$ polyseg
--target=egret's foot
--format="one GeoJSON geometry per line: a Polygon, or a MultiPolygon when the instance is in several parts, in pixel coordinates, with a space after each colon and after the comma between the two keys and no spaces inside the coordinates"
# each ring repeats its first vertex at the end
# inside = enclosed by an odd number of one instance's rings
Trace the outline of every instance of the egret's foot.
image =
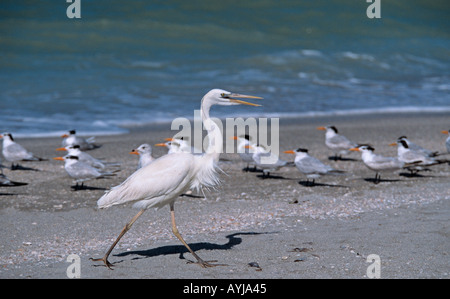
{"type": "Polygon", "coordinates": [[[112,270],[114,269],[112,269],[113,265],[113,264],[110,263],[107,259],[107,257],[102,257],[104,258],[99,258],[93,259],[95,258],[90,258],[91,261],[103,261],[106,267],[108,267],[108,269],[112,270]]]}

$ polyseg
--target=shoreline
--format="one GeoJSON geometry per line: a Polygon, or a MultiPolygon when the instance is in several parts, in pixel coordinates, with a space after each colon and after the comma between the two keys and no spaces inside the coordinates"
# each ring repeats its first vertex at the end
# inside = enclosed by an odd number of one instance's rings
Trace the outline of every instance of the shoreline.
{"type": "MultiPolygon", "coordinates": [[[[127,152],[145,142],[154,144],[174,135],[169,126],[159,125],[137,129],[127,134],[95,138],[101,147],[89,152],[95,157],[121,163],[121,170],[115,177],[87,182],[88,190],[73,191],[70,186],[74,184],[64,171],[62,163],[50,159],[62,153],[54,151],[61,144],[61,138],[17,138],[17,142],[48,161],[22,163],[30,170],[3,171],[11,180],[25,182],[29,185],[14,187],[0,187],[0,224],[5,228],[0,234],[4,242],[0,247],[0,278],[66,278],[67,255],[78,254],[81,258],[83,278],[364,278],[367,265],[364,258],[373,253],[381,255],[385,278],[448,278],[449,262],[446,249],[449,245],[447,216],[450,209],[449,169],[447,164],[437,165],[430,171],[412,177],[401,171],[382,176],[382,182],[376,185],[371,182],[374,174],[362,164],[359,153],[352,153],[345,162],[328,160],[332,153],[324,146],[324,133],[316,130],[316,126],[334,124],[346,136],[358,143],[372,143],[379,154],[396,156],[396,148],[387,145],[403,134],[415,142],[433,150],[445,151],[445,136],[439,132],[448,127],[448,113],[428,114],[344,116],[280,120],[280,151],[306,146],[312,155],[324,162],[347,172],[345,176],[322,177],[313,188],[305,186],[305,178],[294,167],[284,168],[274,173],[272,178],[263,179],[259,172],[242,172],[243,164],[237,154],[223,154],[220,164],[225,174],[221,175],[222,184],[215,190],[205,192],[206,198],[201,194],[180,197],[175,205],[180,232],[203,259],[216,259],[231,266],[204,270],[184,262],[191,257],[171,233],[168,207],[147,211],[112,252],[111,262],[116,263],[116,272],[92,265],[88,258],[101,256],[126,223],[137,212],[128,204],[98,211],[96,201],[109,188],[120,183],[133,172],[138,163],[136,157],[127,152]],[[258,262],[263,271],[248,267],[249,262],[258,262]],[[294,248],[307,248],[311,251],[291,253],[294,248]]],[[[166,154],[166,149],[154,147],[154,156],[166,154]]],[[[292,161],[291,155],[281,154],[280,158],[292,161]]]]}
{"type": "MultiPolygon", "coordinates": [[[[330,119],[335,119],[339,120],[350,119],[379,118],[383,118],[411,116],[417,115],[423,117],[437,115],[435,116],[450,115],[450,107],[434,107],[432,108],[424,108],[423,112],[416,108],[402,111],[394,109],[391,111],[383,109],[360,109],[347,111],[323,112],[301,113],[290,115],[279,115],[278,113],[270,114],[256,114],[252,113],[247,115],[236,115],[232,116],[218,117],[222,122],[228,117],[232,117],[253,118],[257,119],[264,118],[277,118],[286,123],[294,123],[301,124],[310,121],[316,121],[330,119]]],[[[172,121],[161,121],[129,125],[115,125],[120,130],[126,130],[121,132],[107,132],[95,131],[87,133],[82,132],[79,136],[88,137],[94,136],[98,137],[117,136],[129,134],[146,130],[163,129],[170,128],[172,121]]],[[[49,134],[43,133],[37,133],[29,136],[20,134],[17,134],[17,137],[23,139],[50,138],[59,138],[65,131],[58,133],[53,133],[49,134]]],[[[187,119],[192,123],[194,118],[188,117],[187,119]]]]}

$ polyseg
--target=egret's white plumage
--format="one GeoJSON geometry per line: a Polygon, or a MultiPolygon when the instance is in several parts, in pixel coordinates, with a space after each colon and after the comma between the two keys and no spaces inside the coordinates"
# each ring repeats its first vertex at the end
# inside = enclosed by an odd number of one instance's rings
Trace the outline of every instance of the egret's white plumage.
{"type": "Polygon", "coordinates": [[[259,98],[232,93],[219,89],[213,89],[202,98],[200,111],[203,124],[208,133],[209,145],[204,155],[194,155],[190,153],[181,153],[165,155],[155,160],[150,164],[136,171],[121,184],[113,188],[102,196],[97,203],[99,208],[106,208],[111,206],[128,202],[135,202],[133,206],[141,209],[139,213],[127,224],[103,258],[92,260],[104,262],[107,267],[111,266],[107,259],[112,250],[120,239],[143,212],[150,207],[160,208],[166,204],[170,205],[173,233],[185,246],[197,260],[198,264],[204,267],[213,266],[196,255],[190,248],[179,233],[175,224],[174,209],[174,201],[183,193],[191,188],[208,187],[213,187],[219,183],[217,173],[219,156],[223,146],[222,135],[218,126],[209,118],[209,111],[212,105],[233,105],[244,104],[258,106],[234,98],[259,98]]]}
{"type": "Polygon", "coordinates": [[[130,152],[130,154],[135,154],[139,155],[139,160],[138,164],[137,169],[139,169],[153,162],[155,159],[152,155],[152,147],[148,144],[141,144],[140,146],[130,152]]]}

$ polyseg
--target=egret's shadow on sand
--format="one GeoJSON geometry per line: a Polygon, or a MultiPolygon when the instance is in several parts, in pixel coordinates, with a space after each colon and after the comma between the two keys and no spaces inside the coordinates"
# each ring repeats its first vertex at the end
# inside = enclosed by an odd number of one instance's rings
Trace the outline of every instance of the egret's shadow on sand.
{"type": "MultiPolygon", "coordinates": [[[[165,255],[169,255],[178,254],[180,259],[185,259],[184,254],[189,252],[184,245],[180,244],[181,245],[171,245],[163,246],[146,250],[128,251],[113,255],[119,257],[123,257],[131,255],[138,255],[139,257],[132,258],[135,260],[165,255]]],[[[275,232],[264,232],[260,233],[254,232],[240,232],[228,235],[227,236],[228,242],[224,244],[218,244],[206,242],[193,243],[189,243],[189,245],[194,252],[201,250],[229,250],[238,245],[242,243],[242,238],[238,237],[239,236],[257,235],[266,234],[277,233],[275,232]]],[[[113,264],[117,264],[123,262],[123,260],[114,262],[113,264]]]]}

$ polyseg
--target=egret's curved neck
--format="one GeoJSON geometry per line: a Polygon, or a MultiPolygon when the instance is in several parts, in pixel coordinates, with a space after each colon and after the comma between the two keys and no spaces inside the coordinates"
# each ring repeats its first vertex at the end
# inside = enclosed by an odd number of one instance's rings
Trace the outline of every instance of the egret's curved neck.
{"type": "Polygon", "coordinates": [[[206,150],[206,154],[213,157],[215,161],[219,161],[219,156],[222,150],[223,146],[223,140],[222,133],[220,129],[216,123],[210,118],[209,113],[212,104],[208,101],[203,98],[201,104],[200,112],[202,118],[202,122],[204,126],[207,131],[208,142],[208,146],[206,150]]]}

